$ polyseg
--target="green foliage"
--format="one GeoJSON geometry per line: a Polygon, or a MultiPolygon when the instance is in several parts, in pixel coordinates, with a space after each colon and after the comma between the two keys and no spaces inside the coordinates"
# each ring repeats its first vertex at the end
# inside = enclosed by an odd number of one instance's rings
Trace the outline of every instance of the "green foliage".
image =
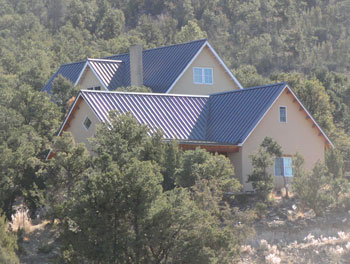
{"type": "MultiPolygon", "coordinates": [[[[233,169],[228,159],[220,155],[212,155],[205,151],[198,149],[189,153],[179,151],[177,143],[164,143],[161,133],[155,133],[149,137],[147,128],[141,125],[129,115],[121,115],[110,113],[112,122],[108,125],[99,127],[97,136],[92,140],[94,155],[91,172],[84,177],[75,177],[70,197],[62,206],[61,220],[63,251],[63,261],[70,263],[79,263],[89,261],[100,263],[162,263],[168,262],[195,263],[226,263],[233,260],[238,254],[240,246],[252,232],[251,225],[255,214],[241,212],[236,209],[231,209],[224,201],[224,194],[228,191],[237,191],[240,185],[233,177],[233,169]],[[174,179],[179,170],[181,177],[186,177],[185,173],[195,181],[189,187],[174,187],[174,179]]],[[[50,162],[62,170],[65,163],[69,164],[81,156],[69,154],[74,152],[74,148],[67,150],[67,162],[50,162]]],[[[72,144],[59,144],[65,147],[72,144]]]]}
{"type": "Polygon", "coordinates": [[[266,215],[267,209],[267,204],[263,202],[257,202],[255,206],[255,210],[257,214],[260,218],[262,218],[266,215]]]}
{"type": "Polygon", "coordinates": [[[120,87],[116,90],[122,92],[134,92],[147,93],[151,93],[152,91],[151,89],[145,86],[139,86],[141,87],[135,86],[130,86],[126,87],[120,87]]]}
{"type": "Polygon", "coordinates": [[[188,42],[193,40],[202,39],[207,37],[207,34],[203,31],[200,28],[196,20],[190,20],[187,25],[183,26],[181,29],[181,31],[176,34],[174,38],[176,43],[181,43],[188,42]]]}
{"type": "Polygon", "coordinates": [[[56,215],[63,203],[71,199],[72,190],[76,188],[76,184],[88,174],[91,163],[91,157],[86,148],[85,144],[82,143],[78,144],[75,143],[71,133],[67,132],[63,132],[61,136],[56,138],[51,151],[55,155],[51,159],[47,161],[37,173],[38,176],[45,182],[46,192],[46,204],[55,217],[63,217],[60,215],[56,215]]]}
{"type": "Polygon", "coordinates": [[[52,84],[52,99],[61,109],[62,113],[66,113],[69,109],[70,108],[69,101],[72,97],[76,96],[77,93],[79,89],[78,87],[74,87],[73,83],[65,78],[61,75],[58,75],[55,79],[52,84]]]}
{"type": "Polygon", "coordinates": [[[0,139],[0,207],[10,218],[13,202],[19,197],[24,197],[28,205],[31,209],[35,209],[39,204],[40,192],[44,187],[43,181],[36,176],[36,171],[38,171],[47,153],[52,136],[58,127],[59,115],[58,109],[50,100],[46,94],[35,91],[27,85],[18,86],[7,79],[9,87],[2,87],[2,93],[0,93],[0,128],[1,126],[0,139]]]}
{"type": "Polygon", "coordinates": [[[9,264],[18,264],[20,263],[18,258],[16,254],[16,251],[18,247],[17,244],[17,239],[16,234],[11,232],[8,228],[8,224],[5,217],[0,210],[0,263],[9,264]]]}
{"type": "Polygon", "coordinates": [[[340,151],[334,148],[332,148],[326,152],[326,157],[325,164],[327,167],[329,174],[335,178],[342,178],[343,176],[343,164],[344,164],[342,155],[341,155],[340,151]]]}
{"type": "Polygon", "coordinates": [[[253,189],[255,190],[259,198],[264,201],[267,201],[268,197],[272,190],[274,186],[274,179],[272,174],[268,170],[274,163],[275,157],[282,157],[282,152],[281,148],[275,140],[269,137],[265,137],[258,150],[256,154],[252,155],[251,156],[253,168],[253,172],[248,177],[248,182],[252,182],[253,189]]]}
{"type": "Polygon", "coordinates": [[[305,171],[303,168],[304,161],[302,156],[297,153],[294,158],[293,163],[293,173],[294,171],[292,187],[295,193],[299,198],[302,203],[302,206],[310,208],[314,211],[316,215],[321,215],[325,210],[332,202],[331,185],[330,187],[331,179],[328,175],[327,169],[324,165],[319,162],[316,163],[312,171],[312,172],[305,171]]]}

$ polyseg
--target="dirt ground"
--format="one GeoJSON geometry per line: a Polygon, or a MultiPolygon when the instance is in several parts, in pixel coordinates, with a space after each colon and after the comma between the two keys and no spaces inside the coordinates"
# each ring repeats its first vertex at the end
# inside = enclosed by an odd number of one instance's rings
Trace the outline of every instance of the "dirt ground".
{"type": "Polygon", "coordinates": [[[241,259],[240,263],[265,263],[278,264],[286,263],[290,264],[305,263],[350,263],[350,212],[344,211],[334,212],[326,211],[322,217],[316,217],[311,210],[303,213],[299,210],[297,202],[292,199],[285,201],[279,198],[275,200],[275,204],[269,208],[265,217],[257,221],[255,225],[256,234],[247,244],[242,247],[241,259]]]}
{"type": "MultiPolygon", "coordinates": [[[[303,263],[350,263],[350,211],[334,212],[326,211],[322,217],[316,217],[311,210],[302,213],[297,204],[293,199],[287,201],[277,197],[272,206],[268,208],[265,216],[255,222],[255,234],[242,249],[239,263],[257,264],[264,263],[279,264],[286,263],[290,264],[303,263]]],[[[57,258],[59,254],[57,239],[57,234],[55,231],[54,225],[45,220],[29,227],[23,237],[23,241],[20,246],[21,252],[21,263],[28,264],[35,264],[58,263],[57,258]]],[[[246,204],[252,204],[249,200],[246,204]]]]}

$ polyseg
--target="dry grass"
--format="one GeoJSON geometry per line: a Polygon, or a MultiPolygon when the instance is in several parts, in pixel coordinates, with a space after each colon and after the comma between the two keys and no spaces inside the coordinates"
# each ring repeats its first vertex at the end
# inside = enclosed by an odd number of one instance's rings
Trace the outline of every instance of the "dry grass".
{"type": "Polygon", "coordinates": [[[16,212],[16,213],[12,215],[10,225],[9,224],[10,229],[16,232],[21,229],[24,230],[24,233],[27,234],[31,233],[37,230],[41,230],[50,222],[48,221],[44,221],[34,226],[29,215],[29,209],[24,207],[20,207],[16,212]]]}

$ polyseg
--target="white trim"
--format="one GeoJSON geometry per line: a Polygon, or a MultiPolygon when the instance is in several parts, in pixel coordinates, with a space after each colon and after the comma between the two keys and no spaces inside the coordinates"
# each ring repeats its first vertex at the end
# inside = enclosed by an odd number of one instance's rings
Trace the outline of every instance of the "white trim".
{"type": "Polygon", "coordinates": [[[334,146],[333,144],[317,123],[309,113],[297,97],[294,92],[290,89],[288,85],[286,84],[285,86],[277,97],[263,115],[254,127],[249,133],[242,143],[238,144],[238,146],[243,146],[243,145],[245,142],[253,132],[255,129],[260,123],[265,116],[269,111],[274,104],[285,90],[287,88],[291,93],[307,114],[317,127],[326,139],[330,145],[334,148],[334,146]]]}
{"type": "MultiPolygon", "coordinates": [[[[79,98],[81,97],[82,99],[88,106],[92,112],[101,123],[102,121],[91,107],[89,103],[86,101],[82,95],[82,91],[84,91],[85,90],[80,90],[72,106],[71,106],[70,110],[62,124],[60,128],[58,134],[57,132],[57,136],[60,136],[66,123],[67,122],[69,117],[70,117],[71,113],[75,107],[76,103],[77,103],[79,98]]],[[[45,160],[47,160],[50,155],[52,151],[51,148],[45,160]]],[[[97,91],[95,92],[99,92],[101,91],[97,91]]]]}
{"type": "Polygon", "coordinates": [[[272,107],[274,104],[278,99],[281,95],[285,89],[285,88],[289,86],[286,85],[285,86],[281,91],[280,93],[276,98],[271,104],[269,107],[257,123],[249,133],[243,141],[243,142],[238,145],[242,147],[245,142],[253,132],[258,125],[259,125],[262,120],[272,107]]]}
{"type": "Polygon", "coordinates": [[[92,124],[92,122],[88,115],[87,114],[83,122],[82,123],[82,124],[86,131],[88,131],[92,124]],[[88,118],[90,122],[90,124],[88,128],[85,126],[85,122],[88,118]]]}
{"type": "Polygon", "coordinates": [[[104,83],[96,72],[90,64],[89,61],[94,59],[89,59],[88,57],[86,64],[85,63],[84,67],[74,85],[75,86],[77,86],[84,73],[86,70],[86,69],[88,65],[91,71],[92,71],[95,76],[106,90],[108,91],[108,89],[105,85],[104,83]]]}
{"type": "Polygon", "coordinates": [[[194,84],[205,85],[213,85],[214,83],[214,78],[213,73],[214,69],[210,67],[194,67],[192,68],[193,70],[193,82],[194,84]],[[195,69],[201,69],[201,73],[202,81],[204,80],[204,82],[196,82],[195,79],[194,73],[195,69]],[[210,83],[205,83],[205,69],[210,69],[212,74],[211,78],[212,80],[212,82],[210,83]]]}
{"type": "Polygon", "coordinates": [[[279,105],[278,112],[278,117],[279,123],[287,123],[287,106],[281,105],[279,105]],[[285,108],[285,122],[282,122],[281,119],[281,108],[285,108]]]}
{"type": "Polygon", "coordinates": [[[208,41],[206,41],[206,44],[218,60],[220,63],[222,65],[229,75],[237,85],[240,89],[243,89],[243,87],[235,77],[223,61],[212,47],[208,41]]]}
{"type": "Polygon", "coordinates": [[[180,74],[175,80],[170,87],[165,93],[167,94],[172,90],[175,85],[188,69],[192,64],[195,59],[196,59],[203,49],[203,48],[207,46],[214,55],[219,62],[224,68],[229,75],[239,88],[239,89],[243,89],[242,85],[241,85],[232,73],[228,68],[223,61],[215,51],[209,43],[207,40],[194,56],[184,69],[180,74]]]}
{"type": "Polygon", "coordinates": [[[96,59],[88,58],[89,61],[95,61],[110,62],[121,63],[124,61],[118,60],[104,59],[96,59]]]}
{"type": "Polygon", "coordinates": [[[75,85],[76,87],[79,82],[82,76],[85,71],[86,68],[88,64],[88,60],[87,60],[84,65],[84,66],[77,79],[75,83],[74,82],[74,87],[75,85]]]}
{"type": "Polygon", "coordinates": [[[206,45],[207,40],[194,56],[184,69],[180,74],[175,80],[170,87],[165,93],[167,94],[172,90],[175,85],[187,70],[191,65],[193,62],[198,56],[206,45]]]}
{"type": "Polygon", "coordinates": [[[93,90],[83,90],[83,89],[80,91],[85,92],[91,92],[104,93],[108,93],[127,94],[134,94],[139,95],[158,96],[164,96],[183,97],[195,97],[204,98],[208,98],[211,96],[209,95],[198,95],[180,94],[173,94],[155,93],[136,92],[129,92],[115,91],[111,91],[93,90]]]}

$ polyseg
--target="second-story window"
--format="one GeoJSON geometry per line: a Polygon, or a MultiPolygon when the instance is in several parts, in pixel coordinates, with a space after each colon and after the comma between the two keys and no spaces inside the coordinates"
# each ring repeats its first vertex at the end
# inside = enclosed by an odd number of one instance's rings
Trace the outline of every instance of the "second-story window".
{"type": "Polygon", "coordinates": [[[211,68],[206,68],[197,67],[193,68],[193,78],[194,84],[207,84],[212,85],[213,83],[213,69],[211,68]]]}

